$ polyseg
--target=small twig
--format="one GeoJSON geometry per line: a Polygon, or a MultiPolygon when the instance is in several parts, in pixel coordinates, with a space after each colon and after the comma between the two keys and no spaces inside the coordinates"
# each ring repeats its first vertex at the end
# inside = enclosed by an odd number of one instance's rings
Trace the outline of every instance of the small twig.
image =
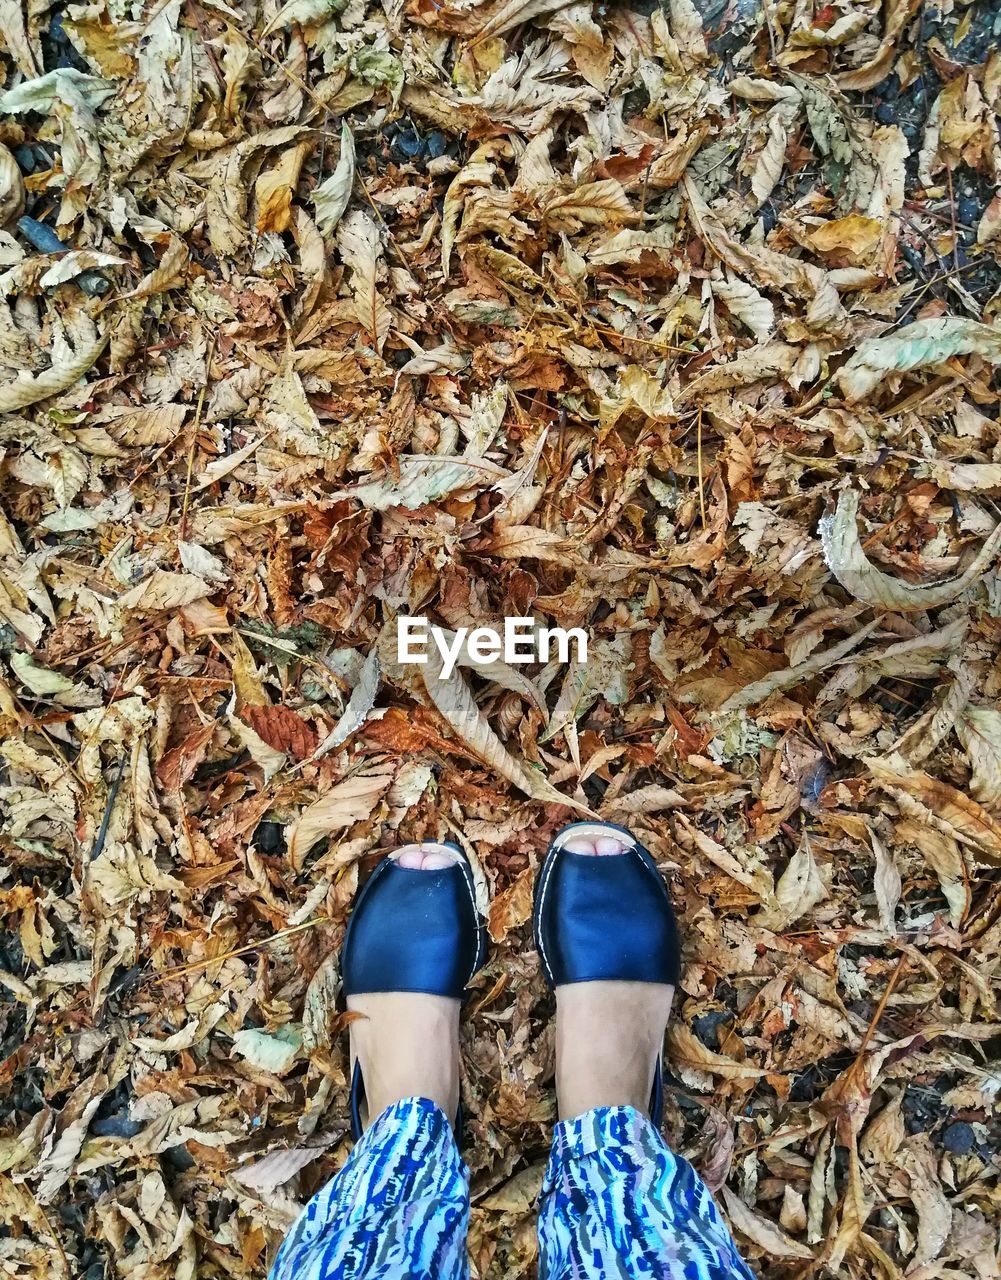
{"type": "Polygon", "coordinates": [[[878,686],[880,694],[888,697],[913,710],[917,710],[921,709],[916,704],[887,688],[878,686]]]}
{"type": "Polygon", "coordinates": [[[106,641],[102,641],[66,658],[64,665],[71,665],[75,667],[86,658],[102,652],[101,662],[106,663],[109,658],[147,635],[156,627],[157,623],[149,623],[138,627],[136,631],[119,642],[103,653],[106,647],[106,641]]]}
{"type": "Polygon", "coordinates": [[[862,1039],[855,1061],[849,1069],[846,1079],[855,1075],[860,1069],[863,1056],[884,1012],[888,1000],[894,989],[903,969],[906,959],[906,953],[902,952],[892,973],[873,1016],[862,1039]]]}
{"type": "Polygon", "coordinates": [[[127,488],[131,489],[154,467],[159,460],[184,434],[184,427],[172,436],[169,440],[158,449],[148,463],[140,468],[128,482],[127,488]]]}
{"type": "Polygon", "coordinates": [[[215,342],[214,333],[208,345],[205,366],[205,380],[200,388],[194,417],[191,427],[191,443],[188,453],[185,486],[181,514],[178,524],[178,541],[185,540],[187,517],[190,500],[194,455],[208,383],[211,376],[211,362],[214,354],[215,342]]]}
{"type": "Polygon", "coordinates": [[[645,57],[649,56],[649,51],[642,37],[633,22],[628,9],[623,10],[623,18],[630,32],[638,44],[641,54],[645,57]]]}
{"type": "Polygon", "coordinates": [[[318,181],[322,180],[324,171],[326,144],[328,136],[329,110],[325,108],[324,111],[323,123],[321,127],[321,137],[320,150],[318,164],[318,181]]]}
{"type": "Polygon", "coordinates": [[[702,424],[703,412],[700,404],[697,413],[697,456],[698,478],[698,490],[702,527],[704,531],[707,526],[707,522],[704,495],[704,486],[702,452],[702,424]]]}
{"type": "Polygon", "coordinates": [[[644,177],[640,201],[640,212],[641,218],[645,218],[645,208],[648,192],[649,178],[653,161],[652,154],[644,172],[644,177]]]}
{"type": "MultiPolygon", "coordinates": [[[[78,761],[84,751],[96,741],[101,728],[122,687],[129,672],[129,665],[126,661],[116,680],[106,703],[102,708],[95,724],[83,740],[79,748],[77,757],[78,761]]],[[[74,766],[67,762],[60,777],[65,776],[65,773],[71,770],[79,777],[74,766]]],[[[101,850],[97,849],[91,856],[95,858],[101,850]]],[[[103,836],[104,826],[102,826],[101,840],[103,844],[103,836]]],[[[114,791],[111,798],[113,803],[114,797],[114,791]]],[[[108,819],[106,814],[105,823],[108,819]]]]}
{"type": "Polygon", "coordinates": [[[949,208],[952,237],[952,249],[954,270],[958,271],[960,267],[958,252],[958,241],[955,211],[955,202],[951,164],[946,166],[948,191],[949,191],[949,208]]]}
{"type": "Polygon", "coordinates": [[[227,952],[168,970],[153,980],[153,985],[160,985],[168,981],[255,950],[322,924],[333,924],[329,917],[318,917],[301,924],[278,931],[267,938],[235,948],[227,952]]]}
{"type": "MultiPolygon", "coordinates": [[[[941,270],[941,274],[928,280],[926,284],[926,288],[941,280],[954,291],[965,305],[970,296],[953,278],[964,271],[982,265],[982,260],[961,265],[957,264],[949,268],[945,260],[938,252],[931,238],[902,210],[901,217],[920,238],[935,257],[941,270]]],[[[918,299],[905,314],[909,314],[918,299]]],[[[954,250],[956,242],[954,236],[953,240],[954,250]]]]}
{"type": "MultiPolygon", "coordinates": [[[[87,783],[78,771],[76,761],[64,758],[62,753],[65,745],[56,740],[48,731],[45,726],[44,720],[40,720],[28,709],[23,700],[12,688],[9,692],[22,723],[29,722],[33,731],[38,732],[46,741],[53,750],[53,754],[63,760],[63,768],[56,781],[70,773],[86,788],[87,783]]],[[[38,651],[31,645],[31,652],[38,651]]]]}
{"type": "Polygon", "coordinates": [[[885,534],[899,524],[913,515],[913,512],[908,508],[899,515],[895,517],[886,524],[877,529],[862,542],[863,549],[867,549],[876,542],[881,540],[885,534]]]}
{"type": "Polygon", "coordinates": [[[967,232],[974,231],[977,229],[965,223],[955,221],[947,217],[943,214],[929,208],[924,204],[914,201],[905,201],[904,208],[926,217],[954,226],[958,229],[967,232]]]}
{"type": "Polygon", "coordinates": [[[203,20],[204,15],[197,0],[186,0],[196,23],[203,46],[218,80],[220,89],[225,97],[226,85],[226,80],[217,60],[215,53],[210,44],[203,20]]]}
{"type": "Polygon", "coordinates": [[[655,350],[675,353],[688,356],[693,358],[704,353],[657,340],[624,334],[609,326],[598,324],[585,315],[584,322],[596,333],[612,336],[624,342],[632,342],[653,347],[655,350]]]}
{"type": "Polygon", "coordinates": [[[764,0],[763,6],[764,10],[769,41],[771,60],[774,64],[778,55],[775,36],[775,29],[773,25],[773,16],[771,6],[768,0],[764,0]]]}
{"type": "Polygon", "coordinates": [[[934,285],[949,280],[953,277],[977,269],[983,265],[984,259],[978,260],[962,264],[957,268],[946,270],[926,280],[914,298],[895,323],[899,325],[907,318],[925,295],[934,285]]]}
{"type": "Polygon", "coordinates": [[[110,789],[102,820],[90,857],[91,862],[97,859],[103,851],[111,816],[123,776],[127,757],[127,753],[123,751],[119,764],[118,772],[110,789]]]}
{"type": "Polygon", "coordinates": [[[33,1202],[35,1210],[39,1214],[55,1244],[61,1259],[64,1276],[69,1280],[72,1274],[64,1248],[60,1238],[54,1228],[43,1207],[32,1190],[25,1185],[24,1189],[33,1202]]]}

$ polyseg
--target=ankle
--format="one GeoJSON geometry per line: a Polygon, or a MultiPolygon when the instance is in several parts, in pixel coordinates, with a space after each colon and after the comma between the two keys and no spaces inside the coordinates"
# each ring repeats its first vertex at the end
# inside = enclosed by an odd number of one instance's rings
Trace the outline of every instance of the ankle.
{"type": "Polygon", "coordinates": [[[385,1061],[385,1054],[378,1059],[373,1055],[361,1055],[361,1059],[370,1117],[374,1117],[403,1098],[421,1097],[435,1103],[451,1121],[455,1115],[459,1094],[459,1076],[457,1064],[458,1042],[451,1046],[440,1045],[441,1059],[436,1059],[430,1055],[412,1057],[409,1063],[385,1061]]]}
{"type": "Polygon", "coordinates": [[[370,1094],[366,1078],[366,1104],[368,1115],[366,1126],[380,1114],[403,1099],[422,1098],[434,1103],[445,1115],[451,1125],[454,1121],[459,1101],[458,1080],[449,1082],[442,1079],[427,1078],[422,1081],[411,1079],[376,1079],[370,1094]]]}
{"type": "Polygon", "coordinates": [[[349,1010],[363,1015],[351,1023],[351,1049],[361,1065],[369,1120],[403,1098],[422,1097],[436,1103],[452,1121],[458,1105],[459,1083],[458,1002],[435,996],[393,992],[349,998],[349,1010]]]}
{"type": "Polygon", "coordinates": [[[641,1033],[629,1041],[581,1035],[576,1024],[562,1034],[557,1023],[556,1080],[559,1119],[571,1119],[599,1107],[631,1106],[645,1113],[649,1108],[655,1068],[661,1047],[661,1039],[641,1033]]]}
{"type": "Polygon", "coordinates": [[[664,1036],[674,991],[667,985],[608,981],[578,983],[557,987],[556,1046],[556,1081],[559,1115],[566,1120],[598,1107],[631,1106],[644,1113],[649,1111],[655,1071],[663,1053],[664,1036]]]}

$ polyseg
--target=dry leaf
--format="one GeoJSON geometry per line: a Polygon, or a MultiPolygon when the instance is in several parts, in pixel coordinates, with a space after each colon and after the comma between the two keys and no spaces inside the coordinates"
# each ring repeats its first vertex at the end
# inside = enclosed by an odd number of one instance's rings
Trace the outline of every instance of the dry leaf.
{"type": "Polygon", "coordinates": [[[974,798],[983,804],[991,806],[1001,803],[1001,712],[986,704],[966,705],[956,722],[956,730],[969,759],[973,773],[970,788],[974,798]]]}
{"type": "Polygon", "coordinates": [[[396,474],[388,472],[380,478],[361,483],[351,489],[338,490],[331,496],[335,499],[351,497],[370,509],[384,511],[394,506],[414,510],[454,492],[468,492],[492,486],[508,476],[508,472],[483,458],[430,457],[414,455],[402,460],[396,474]]]}
{"type": "Polygon", "coordinates": [[[764,905],[771,905],[773,897],[773,880],[764,866],[752,859],[738,857],[693,824],[685,815],[680,814],[676,817],[680,827],[688,833],[697,850],[714,865],[758,895],[764,905]]]}
{"type": "Polygon", "coordinates": [[[812,1251],[790,1237],[777,1226],[752,1210],[735,1194],[727,1187],[722,1187],[722,1193],[728,1216],[736,1231],[764,1249],[769,1256],[814,1260],[812,1251]]]}
{"type": "Polygon", "coordinates": [[[667,1041],[669,1060],[683,1075],[686,1070],[695,1070],[700,1077],[704,1074],[719,1076],[725,1079],[750,1079],[760,1075],[759,1071],[749,1064],[736,1062],[731,1058],[710,1050],[677,1019],[673,1019],[668,1028],[667,1041]]]}
{"type": "Polygon", "coordinates": [[[491,939],[496,943],[503,942],[511,930],[523,924],[531,918],[533,896],[534,874],[530,866],[520,874],[507,890],[495,896],[490,903],[488,918],[488,927],[491,939]]]}
{"type": "Polygon", "coordinates": [[[851,214],[843,218],[827,222],[810,232],[809,241],[820,252],[844,252],[859,260],[867,258],[879,243],[883,229],[882,225],[877,219],[851,214]]]}
{"type": "Polygon", "coordinates": [[[61,1188],[68,1180],[77,1161],[92,1118],[100,1105],[107,1086],[107,1079],[96,1077],[88,1090],[92,1094],[82,1108],[80,1114],[62,1129],[57,1140],[35,1166],[33,1172],[42,1176],[34,1193],[38,1205],[49,1204],[61,1188]]]}
{"type": "Polygon", "coordinates": [[[316,748],[312,758],[319,758],[346,740],[363,725],[374,705],[380,682],[379,656],[377,649],[373,649],[366,659],[357,683],[352,690],[351,697],[336,725],[316,748]]]}
{"type": "Polygon", "coordinates": [[[302,1045],[301,1031],[287,1025],[273,1035],[256,1029],[241,1030],[233,1037],[233,1052],[257,1069],[280,1077],[289,1071],[302,1045]]]}
{"type": "Polygon", "coordinates": [[[232,1176],[244,1186],[259,1193],[271,1191],[289,1182],[303,1169],[323,1155],[328,1144],[324,1143],[314,1146],[305,1146],[275,1151],[234,1171],[232,1176]]]}
{"type": "MultiPolygon", "coordinates": [[[[307,1051],[331,1046],[334,1021],[337,1016],[337,1002],[341,990],[340,955],[335,950],[319,965],[310,980],[306,992],[303,1009],[303,1042],[307,1051]]],[[[347,877],[357,887],[357,867],[351,867],[347,877]]]]}
{"type": "Polygon", "coordinates": [[[897,824],[895,834],[900,841],[915,845],[938,878],[943,894],[949,905],[949,917],[951,925],[956,929],[961,925],[970,907],[970,877],[957,841],[945,832],[916,819],[907,819],[897,824]]]}
{"type": "Polygon", "coordinates": [[[572,191],[549,200],[544,206],[545,217],[554,228],[559,230],[578,229],[581,224],[601,225],[634,220],[635,214],[632,205],[620,183],[612,179],[606,179],[601,181],[585,184],[572,191]]]}
{"type": "Polygon", "coordinates": [[[355,149],[353,135],[347,121],[341,121],[341,149],[337,163],[331,175],[313,190],[311,197],[316,213],[317,226],[323,235],[328,236],[335,231],[349,204],[354,184],[355,166],[355,149]]]}
{"type": "Polygon", "coordinates": [[[870,830],[870,840],[875,856],[876,865],[874,881],[875,894],[881,927],[891,932],[895,929],[895,916],[901,893],[902,885],[901,877],[891,854],[884,847],[874,833],[870,830]]]}
{"type": "Polygon", "coordinates": [[[894,1160],[907,1135],[902,1110],[902,1093],[897,1093],[893,1099],[869,1122],[865,1129],[860,1142],[860,1154],[867,1163],[888,1163],[894,1160]]]}
{"type": "Polygon", "coordinates": [[[101,332],[85,315],[78,315],[71,346],[64,336],[53,346],[52,361],[49,368],[37,374],[24,369],[12,377],[0,378],[0,413],[9,413],[49,398],[71,387],[80,377],[92,367],[107,345],[110,337],[109,332],[101,332]]]}
{"type": "Polygon", "coordinates": [[[979,855],[996,866],[1001,858],[1001,824],[974,800],[955,788],[922,771],[911,769],[899,758],[890,757],[866,762],[876,781],[901,800],[908,816],[920,817],[927,815],[938,829],[977,850],[979,855]]]}
{"type": "Polygon", "coordinates": [[[286,753],[299,760],[306,760],[317,748],[317,735],[315,729],[293,710],[283,706],[251,705],[246,708],[245,716],[250,726],[258,737],[277,752],[286,753]]]}
{"type": "Polygon", "coordinates": [[[432,702],[460,739],[477,757],[528,795],[540,800],[544,799],[589,813],[588,807],[562,795],[550,786],[542,773],[519,760],[509,753],[477,707],[463,678],[457,670],[446,680],[442,675],[442,661],[437,647],[428,645],[427,661],[420,669],[424,683],[432,702]]]}
{"type": "Polygon", "coordinates": [[[745,281],[734,279],[729,281],[713,281],[711,286],[714,296],[722,300],[729,311],[749,329],[758,342],[765,342],[773,335],[775,327],[775,312],[773,304],[761,293],[745,281]]]}
{"type": "Polygon", "coordinates": [[[865,624],[836,645],[797,664],[774,672],[748,685],[727,699],[720,707],[717,714],[721,717],[745,707],[752,706],[777,691],[791,688],[837,664],[876,629],[877,624],[875,620],[865,624]]]}
{"type": "Polygon", "coordinates": [[[520,1170],[499,1189],[478,1202],[480,1207],[489,1211],[522,1215],[530,1212],[537,1202],[541,1192],[546,1165],[540,1163],[532,1165],[520,1170]]]}
{"type": "Polygon", "coordinates": [[[889,374],[942,365],[955,356],[977,353],[993,364],[1001,363],[1001,330],[963,318],[950,316],[913,322],[890,337],[875,338],[865,341],[836,375],[847,401],[854,403],[873,393],[889,374]]]}
{"type": "Polygon", "coordinates": [[[779,932],[793,923],[830,895],[815,860],[808,836],[804,833],[803,838],[775,886],[773,909],[762,922],[779,932]]]}
{"type": "Polygon", "coordinates": [[[759,205],[766,201],[780,180],[785,161],[785,153],[789,138],[790,127],[799,110],[799,101],[781,100],[771,111],[767,118],[767,135],[765,144],[757,160],[751,179],[751,190],[759,205]]]}
{"type": "Polygon", "coordinates": [[[357,773],[339,782],[301,813],[299,817],[288,829],[286,840],[289,857],[294,867],[300,868],[308,852],[319,840],[371,817],[377,804],[388,788],[396,771],[393,765],[379,765],[357,773]]]}
{"type": "Polygon", "coordinates": [[[163,570],[155,570],[153,574],[119,597],[118,604],[123,611],[149,611],[177,609],[212,594],[213,588],[191,573],[182,574],[163,570]]]}
{"type": "Polygon", "coordinates": [[[368,214],[362,211],[356,211],[344,217],[337,229],[337,245],[342,260],[351,272],[350,281],[354,302],[355,318],[377,350],[381,351],[390,330],[392,320],[389,310],[382,299],[378,281],[382,255],[381,236],[375,223],[368,214]]]}
{"type": "Polygon", "coordinates": [[[939,607],[955,600],[971,585],[976,582],[993,559],[1001,542],[1001,523],[995,527],[960,578],[936,584],[911,584],[888,575],[877,569],[867,557],[858,531],[857,518],[860,496],[857,490],[845,489],[840,493],[835,515],[822,517],[820,531],[826,561],[832,573],[852,596],[867,603],[889,609],[915,611],[939,607]]]}
{"type": "Polygon", "coordinates": [[[991,243],[1001,235],[1001,193],[995,195],[988,205],[977,227],[977,243],[981,245],[991,243]]]}
{"type": "Polygon", "coordinates": [[[903,1162],[910,1184],[910,1197],[918,1215],[918,1247],[913,1261],[915,1265],[937,1258],[949,1234],[952,1223],[952,1211],[939,1179],[936,1158],[927,1135],[920,1134],[911,1139],[903,1162]]]}
{"type": "Polygon", "coordinates": [[[281,233],[287,231],[291,223],[292,199],[296,191],[303,162],[307,149],[305,143],[300,143],[283,151],[276,164],[259,175],[255,184],[255,195],[258,207],[257,230],[281,233]]]}

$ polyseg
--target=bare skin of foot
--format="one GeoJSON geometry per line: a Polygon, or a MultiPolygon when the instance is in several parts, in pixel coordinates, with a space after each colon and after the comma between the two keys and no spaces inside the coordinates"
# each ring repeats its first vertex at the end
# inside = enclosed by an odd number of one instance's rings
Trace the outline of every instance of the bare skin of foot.
{"type": "MultiPolygon", "coordinates": [[[[361,1061],[369,1119],[404,1097],[424,1097],[436,1103],[451,1121],[456,1114],[459,1097],[459,1000],[407,991],[358,995],[348,997],[348,1010],[363,1015],[349,1025],[352,1068],[356,1057],[361,1061]]],[[[437,843],[404,846],[391,856],[402,866],[421,871],[442,869],[460,860],[455,851],[437,843]]]]}
{"type": "MultiPolygon", "coordinates": [[[[631,1106],[645,1113],[649,1108],[655,1068],[660,1057],[674,993],[674,986],[639,982],[580,982],[556,987],[556,1086],[560,1119],[570,1119],[596,1107],[631,1106]]],[[[562,846],[564,850],[596,856],[622,856],[630,846],[626,837],[597,824],[575,830],[562,846]]]]}
{"type": "MultiPolygon", "coordinates": [[[[674,992],[673,986],[631,982],[588,982],[556,987],[556,1084],[560,1119],[569,1119],[595,1107],[626,1105],[647,1112],[655,1068],[661,1052],[674,992]]],[[[402,1098],[418,1096],[433,1100],[451,1120],[456,1114],[459,1097],[459,1000],[407,992],[349,996],[348,1010],[363,1015],[350,1024],[351,1060],[360,1059],[364,1075],[368,1116],[373,1117],[402,1098]]],[[[597,825],[575,831],[562,847],[570,851],[597,856],[621,856],[629,847],[626,838],[597,825]]],[[[441,869],[458,860],[459,855],[445,846],[429,843],[405,846],[392,855],[402,866],[425,871],[441,869]]]]}

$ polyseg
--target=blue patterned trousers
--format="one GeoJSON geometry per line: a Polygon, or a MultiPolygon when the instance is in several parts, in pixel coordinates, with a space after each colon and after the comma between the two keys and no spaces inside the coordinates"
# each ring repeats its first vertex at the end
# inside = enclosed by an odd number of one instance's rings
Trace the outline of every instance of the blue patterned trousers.
{"type": "MultiPolygon", "coordinates": [[[[649,1119],[630,1107],[601,1108],[558,1124],[543,1184],[538,1225],[540,1248],[539,1280],[755,1280],[739,1254],[709,1191],[689,1163],[673,1154],[649,1119]]],[[[466,1241],[469,1212],[469,1178],[444,1113],[426,1098],[403,1099],[380,1114],[355,1146],[343,1169],[308,1203],[280,1247],[268,1280],[468,1280],[466,1241]]]]}

